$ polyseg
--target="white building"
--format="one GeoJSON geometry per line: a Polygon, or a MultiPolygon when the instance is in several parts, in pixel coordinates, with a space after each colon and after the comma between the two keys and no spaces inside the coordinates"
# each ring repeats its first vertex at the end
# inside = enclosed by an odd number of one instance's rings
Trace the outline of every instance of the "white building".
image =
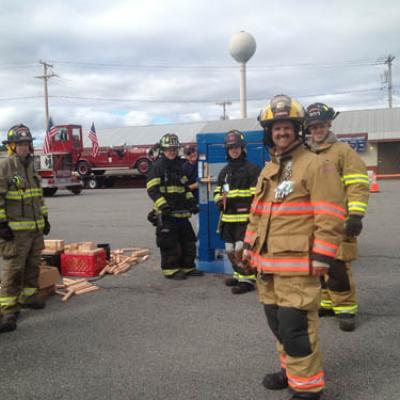
{"type": "MultiPolygon", "coordinates": [[[[366,163],[369,169],[373,170],[380,174],[389,174],[400,173],[400,108],[385,109],[342,111],[334,121],[333,130],[340,139],[349,142],[359,153],[366,163]]],[[[130,145],[152,145],[159,141],[160,137],[167,133],[176,133],[182,143],[195,142],[197,133],[220,133],[235,129],[246,131],[260,130],[261,128],[256,118],[232,120],[221,120],[205,122],[125,127],[121,128],[98,129],[97,134],[100,146],[113,146],[125,144],[130,145]]],[[[85,137],[85,146],[90,146],[89,140],[85,137]]]]}

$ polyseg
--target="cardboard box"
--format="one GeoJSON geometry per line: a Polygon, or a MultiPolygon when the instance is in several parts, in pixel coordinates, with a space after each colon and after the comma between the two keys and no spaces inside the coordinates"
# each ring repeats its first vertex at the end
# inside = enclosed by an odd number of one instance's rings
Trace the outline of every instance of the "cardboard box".
{"type": "Polygon", "coordinates": [[[45,246],[44,252],[45,251],[49,251],[53,252],[56,251],[60,251],[64,250],[64,240],[44,240],[45,246]]]}
{"type": "Polygon", "coordinates": [[[60,273],[56,267],[44,266],[40,266],[39,276],[38,281],[39,293],[41,297],[46,297],[50,294],[55,292],[55,284],[62,283],[62,279],[60,273]]]}

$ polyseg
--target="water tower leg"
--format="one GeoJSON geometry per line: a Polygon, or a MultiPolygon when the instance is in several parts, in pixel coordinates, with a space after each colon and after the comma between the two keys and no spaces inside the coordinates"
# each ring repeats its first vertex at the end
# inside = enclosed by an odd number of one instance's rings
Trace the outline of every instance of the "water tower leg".
{"type": "Polygon", "coordinates": [[[244,63],[240,63],[240,101],[241,117],[243,118],[247,118],[247,106],[246,85],[246,64],[244,63]]]}

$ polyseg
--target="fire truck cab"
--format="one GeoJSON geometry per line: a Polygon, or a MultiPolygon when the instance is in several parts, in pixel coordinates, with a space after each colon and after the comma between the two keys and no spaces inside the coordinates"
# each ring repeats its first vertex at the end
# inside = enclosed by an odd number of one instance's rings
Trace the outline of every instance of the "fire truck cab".
{"type": "Polygon", "coordinates": [[[99,147],[98,153],[94,158],[91,147],[83,147],[82,128],[80,125],[75,125],[70,124],[66,125],[56,125],[58,132],[50,139],[50,146],[51,152],[58,153],[65,152],[71,154],[73,166],[82,178],[87,178],[92,175],[102,175],[107,171],[130,170],[138,175],[143,175],[147,174],[151,166],[152,160],[148,153],[148,146],[130,146],[124,145],[109,147],[99,147]]]}

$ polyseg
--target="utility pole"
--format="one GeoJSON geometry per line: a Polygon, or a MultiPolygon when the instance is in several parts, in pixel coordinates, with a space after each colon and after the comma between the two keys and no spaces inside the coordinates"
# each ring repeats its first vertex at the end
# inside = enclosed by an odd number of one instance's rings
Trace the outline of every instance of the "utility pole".
{"type": "Polygon", "coordinates": [[[35,78],[39,79],[43,79],[44,83],[44,88],[45,108],[45,116],[46,120],[45,125],[45,129],[47,132],[48,127],[49,117],[48,94],[48,85],[47,83],[49,79],[53,77],[57,77],[58,75],[52,72],[48,74],[48,68],[53,68],[53,65],[49,64],[44,61],[40,60],[39,63],[43,65],[44,71],[43,75],[41,76],[36,76],[35,78]]]}
{"type": "Polygon", "coordinates": [[[229,101],[224,101],[222,102],[216,103],[217,105],[222,106],[223,110],[223,113],[220,118],[221,120],[225,120],[229,119],[229,116],[227,116],[226,111],[226,106],[233,104],[229,101]]]}
{"type": "Polygon", "coordinates": [[[384,63],[388,65],[387,77],[388,93],[388,104],[389,108],[392,108],[392,86],[393,88],[392,81],[392,63],[395,58],[395,56],[389,55],[385,61],[384,63]]]}

